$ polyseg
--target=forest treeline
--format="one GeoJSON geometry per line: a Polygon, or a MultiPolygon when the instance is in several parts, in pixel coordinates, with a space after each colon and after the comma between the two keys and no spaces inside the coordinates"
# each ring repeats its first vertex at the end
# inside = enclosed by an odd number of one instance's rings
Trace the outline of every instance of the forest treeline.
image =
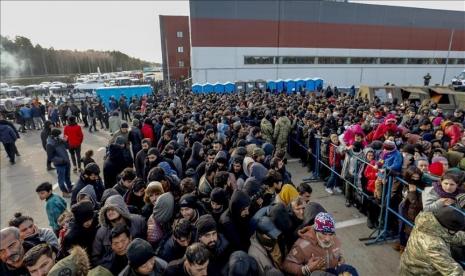
{"type": "Polygon", "coordinates": [[[157,65],[156,64],[131,57],[119,51],[101,51],[89,50],[85,51],[67,50],[56,50],[52,48],[44,48],[38,44],[34,46],[28,38],[21,36],[16,36],[13,40],[6,37],[0,36],[1,66],[1,70],[0,74],[2,77],[21,76],[53,75],[60,74],[80,74],[96,72],[99,66],[101,73],[123,70],[140,70],[145,67],[157,65]]]}

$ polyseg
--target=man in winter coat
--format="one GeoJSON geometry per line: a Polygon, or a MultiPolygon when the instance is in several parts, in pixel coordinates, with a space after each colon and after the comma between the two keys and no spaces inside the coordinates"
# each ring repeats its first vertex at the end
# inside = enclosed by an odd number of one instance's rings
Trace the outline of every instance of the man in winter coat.
{"type": "Polygon", "coordinates": [[[433,212],[422,212],[415,218],[415,225],[408,240],[407,246],[404,252],[401,256],[400,271],[400,275],[455,275],[457,276],[465,274],[462,266],[451,257],[450,245],[465,246],[465,233],[462,231],[465,226],[465,219],[463,214],[459,211],[447,206],[445,206],[433,212]]]}
{"type": "Polygon", "coordinates": [[[127,149],[125,141],[123,137],[119,136],[114,143],[109,146],[108,156],[104,163],[103,167],[104,183],[106,188],[110,188],[114,186],[117,182],[117,175],[122,172],[125,168],[133,166],[133,160],[130,153],[129,149],[127,149]]]}
{"type": "Polygon", "coordinates": [[[67,149],[68,146],[66,141],[60,138],[61,131],[58,129],[53,129],[50,136],[47,139],[47,143],[46,147],[47,153],[47,158],[52,161],[57,171],[59,187],[63,194],[63,197],[69,197],[72,190],[72,185],[70,177],[70,160],[67,149]]]}
{"type": "Polygon", "coordinates": [[[77,172],[77,170],[82,171],[81,166],[81,145],[83,141],[84,137],[81,127],[77,124],[75,116],[71,116],[67,119],[69,124],[64,127],[63,133],[67,140],[68,144],[68,149],[71,155],[71,160],[73,164],[73,172],[77,172]]]}
{"type": "Polygon", "coordinates": [[[134,166],[135,166],[136,174],[138,178],[142,178],[144,177],[144,173],[145,163],[148,151],[151,147],[151,143],[150,139],[146,138],[145,137],[142,141],[141,147],[142,147],[140,151],[135,155],[134,166]]]}
{"type": "Polygon", "coordinates": [[[270,121],[271,117],[271,115],[270,111],[267,111],[264,118],[261,121],[260,126],[262,137],[267,143],[273,144],[273,127],[270,121]]]}
{"type": "Polygon", "coordinates": [[[291,130],[291,122],[287,116],[286,115],[284,110],[280,110],[279,113],[279,117],[277,121],[276,122],[274,131],[273,136],[273,138],[276,143],[276,150],[283,150],[285,153],[287,149],[288,137],[291,130]]]}
{"type": "Polygon", "coordinates": [[[279,246],[277,242],[278,238],[281,234],[281,231],[278,229],[276,227],[268,216],[262,216],[258,222],[256,233],[252,236],[251,240],[251,244],[248,251],[249,255],[253,257],[257,261],[259,269],[259,276],[272,275],[285,275],[280,271],[280,267],[282,260],[281,254],[271,254],[274,252],[280,252],[279,248],[275,250],[279,246]]]}
{"type": "Polygon", "coordinates": [[[89,163],[81,174],[73,189],[71,197],[71,204],[75,204],[77,201],[77,195],[82,189],[88,185],[90,185],[95,189],[96,199],[99,203],[101,199],[105,188],[99,175],[100,173],[100,169],[96,163],[89,163]]]}
{"type": "Polygon", "coordinates": [[[93,243],[91,260],[93,265],[101,265],[108,268],[111,264],[114,253],[111,248],[111,232],[113,227],[118,224],[125,224],[129,229],[132,238],[140,238],[145,237],[147,231],[145,220],[140,215],[130,214],[130,213],[122,197],[118,194],[109,197],[105,202],[105,204],[101,209],[99,213],[99,222],[101,226],[98,230],[93,243]]]}
{"type": "Polygon", "coordinates": [[[345,265],[340,246],[340,241],[335,234],[335,222],[330,214],[321,212],[315,217],[313,226],[307,226],[303,228],[298,232],[300,237],[295,243],[293,247],[287,256],[283,264],[283,270],[292,275],[309,275],[313,272],[319,270],[325,270],[334,274],[339,275],[346,271],[354,271],[354,268],[348,265],[345,265]]]}
{"type": "Polygon", "coordinates": [[[140,129],[140,124],[138,119],[135,119],[132,121],[133,125],[130,130],[128,136],[128,141],[131,145],[132,154],[135,159],[137,154],[142,148],[141,142],[143,138],[143,137],[142,133],[140,129]]]}
{"type": "Polygon", "coordinates": [[[182,218],[174,222],[173,232],[171,236],[160,244],[157,254],[159,257],[168,262],[182,258],[184,255],[187,247],[193,241],[195,233],[194,230],[195,230],[193,226],[189,220],[182,218]]]}
{"type": "Polygon", "coordinates": [[[127,252],[128,266],[118,275],[123,276],[137,276],[141,275],[158,276],[164,275],[165,270],[167,266],[167,262],[157,257],[155,253],[150,244],[146,241],[140,238],[136,238],[128,245],[127,252]]]}
{"type": "Polygon", "coordinates": [[[8,125],[4,124],[0,124],[0,142],[2,142],[11,164],[15,164],[15,160],[16,150],[15,141],[19,138],[13,129],[8,125]]]}
{"type": "Polygon", "coordinates": [[[62,240],[61,247],[59,255],[61,257],[67,256],[70,249],[76,245],[80,246],[85,249],[88,255],[91,256],[92,250],[92,246],[98,227],[98,214],[95,210],[94,205],[91,201],[85,200],[71,206],[71,212],[73,217],[69,224],[68,229],[65,234],[62,240]]]}
{"type": "Polygon", "coordinates": [[[251,200],[249,196],[243,191],[239,190],[235,190],[233,194],[229,203],[229,208],[221,215],[219,223],[220,228],[224,234],[227,240],[230,241],[232,249],[237,250],[241,250],[245,251],[249,249],[250,243],[250,237],[248,231],[248,226],[250,218],[249,213],[249,208],[251,204],[251,200]]]}
{"type": "MultiPolygon", "coordinates": [[[[43,130],[41,132],[41,140],[43,148],[46,151],[47,138],[51,135],[52,125],[54,124],[50,121],[49,120],[45,121],[43,130]]],[[[47,170],[51,170],[56,169],[51,166],[51,159],[50,161],[47,157],[46,165],[47,163],[47,170]]]]}
{"type": "Polygon", "coordinates": [[[195,225],[197,232],[197,240],[205,245],[210,252],[210,260],[209,271],[214,272],[220,272],[223,267],[227,264],[231,252],[229,243],[223,235],[217,231],[217,225],[214,219],[210,214],[206,214],[201,216],[197,221],[195,225]]]}

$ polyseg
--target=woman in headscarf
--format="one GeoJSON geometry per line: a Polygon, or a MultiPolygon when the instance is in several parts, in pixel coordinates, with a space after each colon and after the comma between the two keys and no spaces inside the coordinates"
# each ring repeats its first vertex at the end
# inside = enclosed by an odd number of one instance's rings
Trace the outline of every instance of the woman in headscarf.
{"type": "Polygon", "coordinates": [[[154,249],[156,248],[161,240],[170,233],[170,223],[172,219],[174,210],[174,204],[175,204],[173,195],[170,193],[164,193],[157,199],[154,205],[153,212],[149,219],[147,223],[147,241],[150,242],[154,249]]]}

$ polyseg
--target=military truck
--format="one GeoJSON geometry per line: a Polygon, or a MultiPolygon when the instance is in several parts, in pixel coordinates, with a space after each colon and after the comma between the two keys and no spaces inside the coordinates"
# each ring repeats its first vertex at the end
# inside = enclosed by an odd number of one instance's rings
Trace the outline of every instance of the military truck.
{"type": "Polygon", "coordinates": [[[361,85],[357,93],[357,97],[365,98],[372,102],[378,101],[382,103],[404,102],[408,100],[409,102],[414,104],[417,106],[424,105],[428,103],[435,103],[446,112],[453,112],[457,107],[465,108],[465,92],[456,91],[452,88],[448,86],[369,86],[361,85]]]}

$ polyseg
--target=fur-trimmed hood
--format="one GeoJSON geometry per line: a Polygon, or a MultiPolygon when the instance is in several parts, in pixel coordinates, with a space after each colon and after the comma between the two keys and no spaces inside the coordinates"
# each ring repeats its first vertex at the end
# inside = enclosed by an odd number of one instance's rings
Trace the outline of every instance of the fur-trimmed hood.
{"type": "Polygon", "coordinates": [[[50,276],[58,276],[62,275],[79,276],[87,276],[89,271],[90,265],[89,259],[85,250],[78,246],[76,246],[71,249],[71,254],[54,265],[48,274],[50,276]]]}

